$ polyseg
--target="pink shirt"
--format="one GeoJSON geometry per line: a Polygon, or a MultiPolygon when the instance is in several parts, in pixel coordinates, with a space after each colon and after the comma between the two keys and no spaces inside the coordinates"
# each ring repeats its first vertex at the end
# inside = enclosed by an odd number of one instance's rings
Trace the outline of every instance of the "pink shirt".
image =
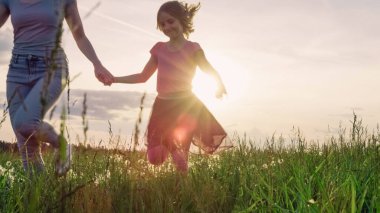
{"type": "Polygon", "coordinates": [[[195,42],[187,41],[181,49],[176,51],[172,51],[168,49],[166,43],[162,42],[157,42],[154,46],[150,51],[151,55],[156,58],[158,63],[157,84],[157,91],[159,95],[164,95],[170,93],[186,92],[190,92],[192,88],[192,80],[194,76],[197,65],[195,59],[195,54],[198,50],[202,50],[199,44],[195,42]]]}

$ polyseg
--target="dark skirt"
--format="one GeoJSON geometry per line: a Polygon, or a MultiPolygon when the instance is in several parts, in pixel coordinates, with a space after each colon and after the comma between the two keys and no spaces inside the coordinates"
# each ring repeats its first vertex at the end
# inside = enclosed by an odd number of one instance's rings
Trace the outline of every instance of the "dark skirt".
{"type": "Polygon", "coordinates": [[[215,118],[200,100],[195,95],[191,95],[187,97],[172,99],[166,99],[156,98],[152,108],[152,111],[147,130],[147,142],[148,150],[159,145],[164,145],[170,152],[179,147],[178,144],[189,143],[191,142],[207,153],[211,154],[217,149],[227,135],[225,131],[215,118]]]}

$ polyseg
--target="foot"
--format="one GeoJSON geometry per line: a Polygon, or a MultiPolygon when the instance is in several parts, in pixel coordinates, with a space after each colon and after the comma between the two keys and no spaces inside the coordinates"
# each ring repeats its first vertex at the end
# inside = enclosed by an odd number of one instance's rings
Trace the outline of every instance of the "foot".
{"type": "Polygon", "coordinates": [[[55,172],[57,176],[63,176],[69,171],[71,166],[72,152],[72,146],[63,138],[60,137],[62,136],[59,136],[60,146],[56,151],[55,168],[55,172]]]}

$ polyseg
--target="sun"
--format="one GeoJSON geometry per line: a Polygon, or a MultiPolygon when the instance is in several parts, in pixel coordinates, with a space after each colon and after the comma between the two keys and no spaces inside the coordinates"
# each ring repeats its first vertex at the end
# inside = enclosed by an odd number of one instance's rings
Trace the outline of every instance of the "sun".
{"type": "Polygon", "coordinates": [[[199,70],[198,69],[192,83],[193,88],[192,90],[195,95],[204,103],[210,108],[214,108],[217,104],[219,102],[217,98],[215,97],[215,93],[217,89],[217,85],[215,79],[214,79],[209,75],[199,70]]]}
{"type": "MultiPolygon", "coordinates": [[[[207,55],[209,60],[214,67],[220,75],[225,86],[227,91],[227,96],[221,100],[228,99],[228,101],[235,101],[241,98],[245,92],[249,91],[249,85],[247,75],[247,71],[240,64],[233,61],[225,56],[222,56],[218,54],[211,54],[207,55]]],[[[217,83],[214,78],[209,75],[201,70],[197,69],[196,74],[194,78],[192,83],[193,89],[193,93],[209,108],[213,109],[218,108],[222,101],[215,97],[215,93],[217,89],[217,83]]]]}

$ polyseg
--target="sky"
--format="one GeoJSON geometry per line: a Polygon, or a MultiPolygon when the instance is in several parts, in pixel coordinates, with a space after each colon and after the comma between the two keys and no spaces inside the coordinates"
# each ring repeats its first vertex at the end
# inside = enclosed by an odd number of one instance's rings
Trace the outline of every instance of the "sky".
{"type": "MultiPolygon", "coordinates": [[[[206,105],[230,135],[246,136],[256,143],[261,143],[273,135],[278,136],[291,137],[294,133],[293,129],[299,128],[307,140],[323,141],[339,131],[340,126],[349,128],[355,112],[370,132],[376,129],[380,119],[380,95],[377,91],[380,77],[380,6],[379,0],[312,0],[308,1],[296,0],[247,0],[235,1],[202,0],[186,2],[191,3],[201,2],[201,8],[194,18],[195,32],[190,35],[190,40],[198,42],[205,52],[207,58],[220,74],[227,88],[228,96],[221,101],[213,97],[212,80],[199,71],[194,81],[194,91],[206,105]]],[[[163,34],[156,29],[156,13],[159,7],[164,1],[154,0],[109,0],[105,1],[85,0],[78,0],[78,5],[86,33],[102,62],[115,76],[126,75],[141,71],[149,57],[149,51],[156,42],[168,40],[163,34]]],[[[114,135],[119,135],[127,139],[132,134],[139,111],[140,98],[145,91],[148,95],[144,104],[142,128],[145,132],[145,127],[155,95],[155,75],[146,84],[132,85],[119,84],[105,87],[94,78],[92,66],[80,52],[66,25],[63,37],[63,46],[68,57],[71,77],[77,76],[70,86],[72,113],[69,118],[71,135],[81,138],[85,134],[80,132],[83,95],[87,94],[90,130],[87,134],[95,141],[110,135],[110,125],[114,135]]],[[[5,84],[13,37],[11,24],[9,20],[0,30],[0,82],[0,107],[5,101],[5,84]]],[[[14,141],[14,137],[7,119],[0,128],[0,139],[14,141]]],[[[59,127],[59,112],[49,121],[59,127]]],[[[64,102],[65,98],[57,103],[58,109],[64,102]]]]}

